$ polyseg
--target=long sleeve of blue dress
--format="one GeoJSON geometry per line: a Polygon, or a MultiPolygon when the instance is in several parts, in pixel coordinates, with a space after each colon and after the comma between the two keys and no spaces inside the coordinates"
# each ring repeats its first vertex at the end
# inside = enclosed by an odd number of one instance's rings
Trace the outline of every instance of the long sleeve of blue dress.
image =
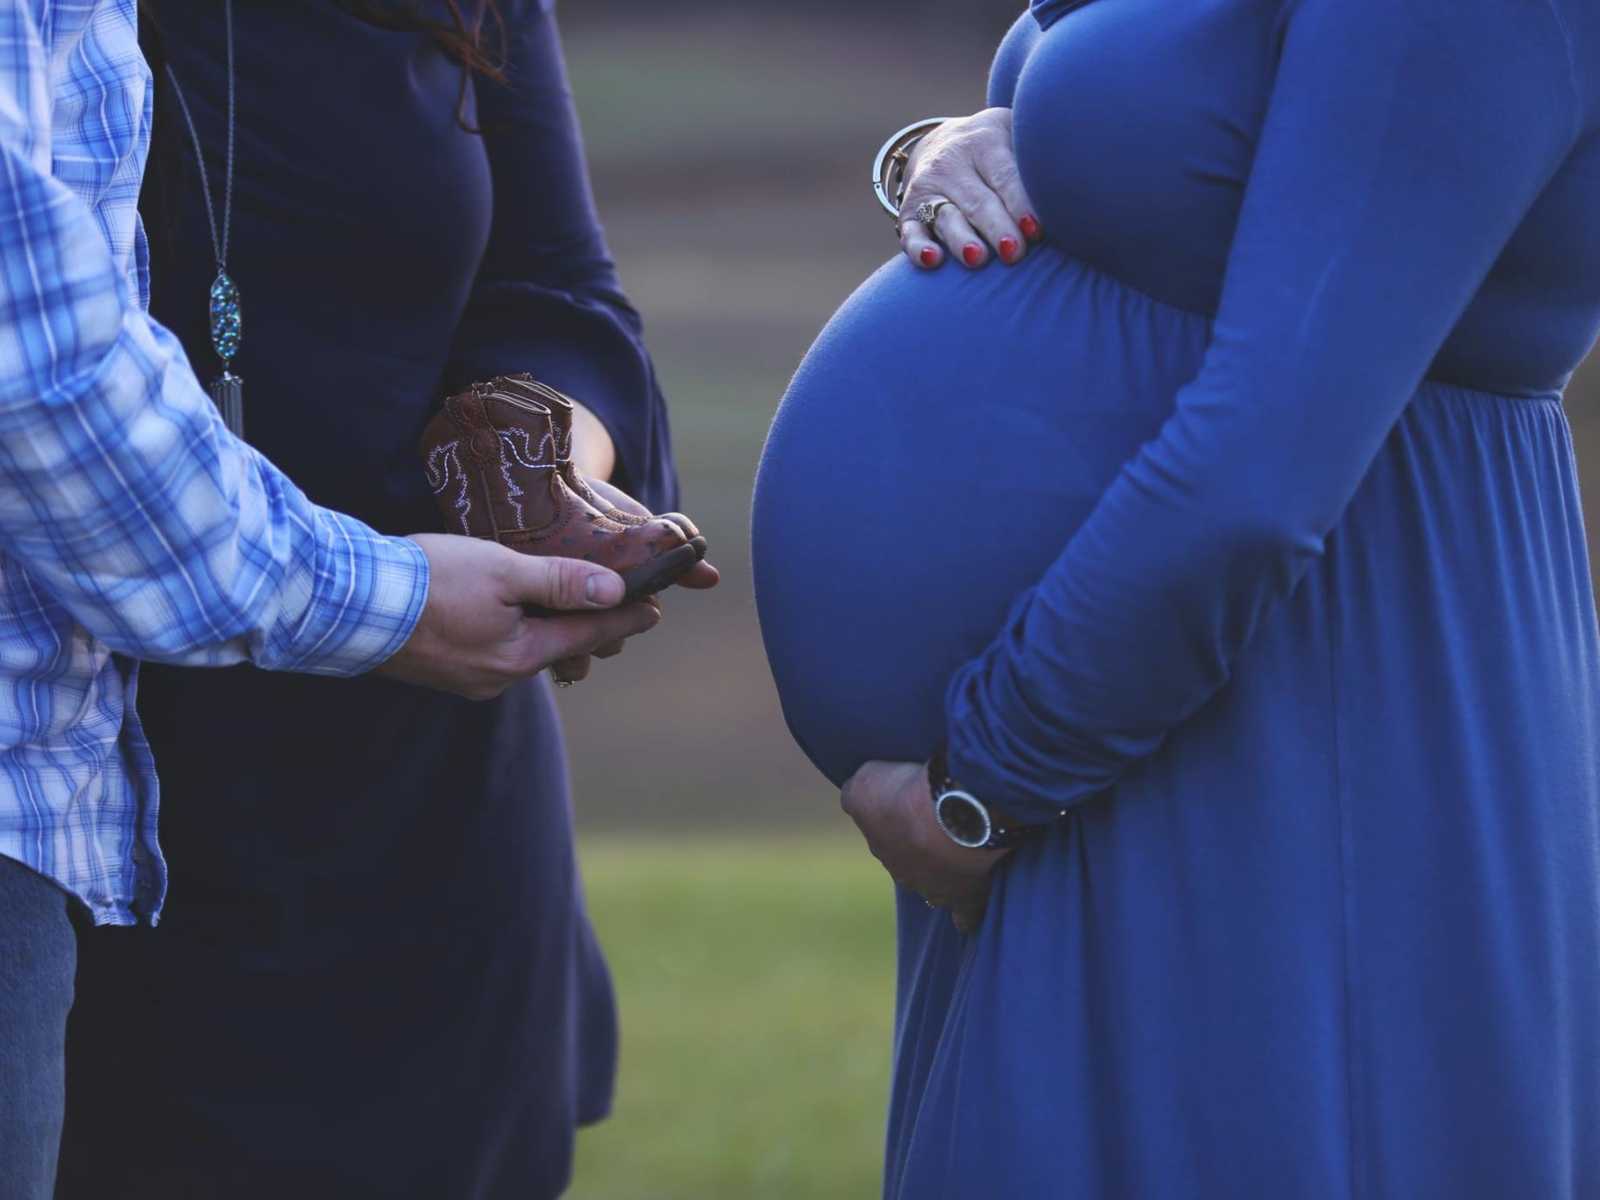
{"type": "Polygon", "coordinates": [[[527,370],[593,410],[609,431],[618,453],[614,482],[656,511],[675,507],[677,498],[665,404],[643,341],[641,320],[624,295],[597,216],[555,19],[547,0],[506,7],[505,83],[477,82],[477,116],[488,149],[493,179],[494,221],[482,266],[458,333],[449,372],[452,387],[500,373],[527,370]]]}
{"type": "Polygon", "coordinates": [[[1314,560],[1447,336],[1589,121],[1593,100],[1562,11],[1549,0],[1304,0],[1286,5],[1279,29],[1281,57],[1204,364],[1160,432],[1124,468],[1043,578],[1017,601],[997,639],[953,677],[946,699],[952,771],[969,788],[1020,815],[1043,819],[1111,785],[1226,684],[1241,649],[1314,560]]]}

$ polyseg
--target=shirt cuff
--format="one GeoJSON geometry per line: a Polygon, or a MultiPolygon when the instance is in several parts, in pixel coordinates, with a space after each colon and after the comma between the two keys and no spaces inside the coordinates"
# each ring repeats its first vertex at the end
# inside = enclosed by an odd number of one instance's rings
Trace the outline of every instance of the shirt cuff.
{"type": "Polygon", "coordinates": [[[423,611],[430,584],[430,565],[422,548],[409,538],[381,536],[359,521],[342,514],[315,508],[319,549],[309,600],[302,618],[274,658],[272,669],[348,677],[370,671],[389,659],[410,639],[423,611]]]}

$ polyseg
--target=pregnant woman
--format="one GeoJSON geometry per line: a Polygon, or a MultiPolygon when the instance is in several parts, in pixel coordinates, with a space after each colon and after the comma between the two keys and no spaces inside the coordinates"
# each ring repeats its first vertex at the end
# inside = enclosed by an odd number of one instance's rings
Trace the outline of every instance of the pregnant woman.
{"type": "Polygon", "coordinates": [[[987,910],[970,935],[902,889],[898,1007],[885,1194],[895,1199],[1592,1197],[1600,1194],[1600,649],[1562,389],[1600,330],[1600,11],[1584,0],[1039,0],[1002,44],[990,100],[1013,111],[1017,165],[1047,240],[1012,267],[886,265],[847,302],[804,361],[774,425],[758,482],[754,531],[762,628],[790,724],[895,874],[944,901],[994,865],[987,910]],[[935,823],[928,757],[940,792],[960,787],[998,823],[1027,831],[1012,853],[956,847],[935,823]]]}
{"type": "MultiPolygon", "coordinates": [[[[155,669],[143,676],[140,705],[163,783],[162,835],[172,858],[169,914],[159,929],[85,937],[69,1038],[69,1108],[58,1197],[519,1198],[554,1198],[568,1183],[575,1126],[607,1114],[615,1065],[615,1016],[608,974],[582,906],[560,726],[547,681],[537,680],[481,705],[385,683],[155,669]]],[[[155,150],[142,208],[152,241],[155,314],[180,336],[204,378],[215,373],[205,302],[216,272],[207,197],[181,99],[191,111],[245,321],[235,372],[245,380],[244,434],[311,494],[387,530],[440,527],[416,445],[446,392],[496,374],[526,370],[582,400],[575,453],[588,471],[664,508],[676,495],[663,400],[596,220],[553,16],[542,0],[501,0],[478,36],[458,6],[295,0],[230,0],[203,3],[162,1],[145,42],[156,73],[155,150]]]]}

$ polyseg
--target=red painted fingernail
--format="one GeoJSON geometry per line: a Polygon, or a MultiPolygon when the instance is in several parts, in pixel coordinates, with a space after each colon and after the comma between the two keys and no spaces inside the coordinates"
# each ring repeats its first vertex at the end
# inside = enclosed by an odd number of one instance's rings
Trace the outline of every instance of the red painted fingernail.
{"type": "Polygon", "coordinates": [[[982,261],[983,253],[981,247],[973,243],[969,243],[963,248],[962,255],[964,262],[970,267],[976,267],[982,261]]]}
{"type": "Polygon", "coordinates": [[[1041,228],[1037,219],[1031,215],[1024,215],[1019,222],[1020,231],[1030,240],[1037,240],[1041,235],[1041,228]]]}
{"type": "Polygon", "coordinates": [[[1005,263],[1013,263],[1019,256],[1020,248],[1017,240],[1009,236],[1005,236],[1000,239],[998,247],[1000,255],[1005,263]]]}
{"type": "Polygon", "coordinates": [[[938,253],[936,249],[930,246],[922,249],[919,256],[920,261],[923,266],[931,268],[937,264],[938,260],[938,253]]]}

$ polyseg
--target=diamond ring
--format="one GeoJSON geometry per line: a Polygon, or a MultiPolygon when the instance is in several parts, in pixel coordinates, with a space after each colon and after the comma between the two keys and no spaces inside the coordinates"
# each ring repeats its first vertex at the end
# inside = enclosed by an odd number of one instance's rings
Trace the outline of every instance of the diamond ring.
{"type": "Polygon", "coordinates": [[[922,201],[913,212],[914,219],[928,226],[931,230],[934,226],[939,212],[943,207],[952,204],[950,200],[943,198],[922,201]]]}

